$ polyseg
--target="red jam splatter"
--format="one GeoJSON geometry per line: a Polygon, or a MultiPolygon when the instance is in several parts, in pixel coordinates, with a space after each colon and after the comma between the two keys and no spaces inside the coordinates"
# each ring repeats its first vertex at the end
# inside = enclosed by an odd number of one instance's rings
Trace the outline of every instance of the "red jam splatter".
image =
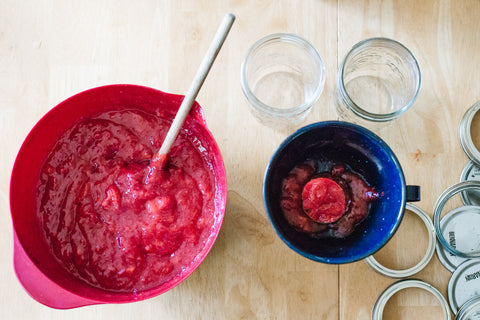
{"type": "Polygon", "coordinates": [[[344,192],[340,185],[331,179],[322,177],[310,180],[303,188],[302,197],[302,204],[304,212],[313,220],[320,223],[331,223],[337,221],[344,214],[346,207],[346,201],[344,192]]]}
{"type": "Polygon", "coordinates": [[[327,237],[340,238],[346,237],[352,233],[357,225],[363,221],[368,215],[370,203],[376,200],[381,195],[371,187],[367,183],[360,175],[349,170],[343,165],[334,165],[330,172],[316,172],[314,163],[308,162],[293,168],[282,182],[282,193],[280,203],[286,220],[298,230],[319,238],[327,237]],[[309,201],[308,196],[312,189],[320,180],[320,185],[328,183],[327,190],[333,190],[331,195],[322,194],[328,191],[321,191],[320,201],[309,201]]]}
{"type": "Polygon", "coordinates": [[[200,150],[203,146],[193,143],[186,134],[180,134],[170,151],[167,163],[159,170],[149,162],[153,155],[159,149],[170,124],[157,116],[136,111],[113,111],[79,122],[60,139],[46,161],[39,181],[38,217],[45,232],[46,240],[61,264],[74,275],[92,285],[108,290],[126,292],[147,290],[172,279],[192,263],[197,255],[202,250],[214,224],[214,178],[210,168],[203,160],[200,150]]]}
{"type": "Polygon", "coordinates": [[[417,148],[415,153],[414,156],[414,160],[418,162],[419,162],[419,158],[422,153],[422,151],[421,150],[417,148]]]}

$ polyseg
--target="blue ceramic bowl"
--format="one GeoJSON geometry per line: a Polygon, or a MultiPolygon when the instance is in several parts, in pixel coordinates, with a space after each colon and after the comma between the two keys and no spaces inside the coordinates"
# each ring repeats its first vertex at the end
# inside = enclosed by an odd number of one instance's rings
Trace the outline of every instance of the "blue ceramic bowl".
{"type": "Polygon", "coordinates": [[[264,204],[271,223],[277,234],[291,249],[304,256],[315,261],[332,264],[340,264],[354,262],[370,256],[384,246],[396,231],[402,219],[407,201],[419,200],[410,195],[410,191],[419,193],[419,188],[414,186],[406,186],[403,172],[395,155],[386,143],[371,131],[357,125],[344,122],[332,121],[312,124],[302,128],[287,138],[276,151],[268,164],[264,178],[263,191],[264,204]],[[316,239],[307,234],[298,231],[287,222],[280,206],[280,201],[282,181],[293,167],[308,160],[323,161],[334,164],[339,163],[347,165],[351,169],[362,176],[373,187],[378,191],[384,193],[381,197],[372,202],[369,214],[366,219],[357,226],[352,234],[342,239],[332,238],[316,239]]]}

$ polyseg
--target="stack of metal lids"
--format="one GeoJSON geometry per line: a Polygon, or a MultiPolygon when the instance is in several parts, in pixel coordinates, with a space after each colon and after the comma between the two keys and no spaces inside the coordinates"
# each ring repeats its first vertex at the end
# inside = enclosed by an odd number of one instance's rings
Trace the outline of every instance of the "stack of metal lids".
{"type": "MultiPolygon", "coordinates": [[[[429,246],[423,259],[414,267],[404,270],[394,270],[384,267],[371,256],[365,259],[366,263],[374,270],[385,276],[402,279],[387,287],[378,297],[372,311],[372,320],[382,320],[385,304],[396,292],[408,288],[420,288],[429,292],[437,298],[443,310],[444,319],[451,319],[450,308],[455,315],[455,320],[480,320],[480,151],[472,140],[472,123],[476,114],[480,109],[480,100],[466,112],[459,125],[459,139],[463,149],[470,160],[462,172],[460,182],[446,189],[440,196],[435,205],[433,213],[433,227],[430,217],[419,208],[407,203],[407,210],[418,215],[426,225],[429,236],[429,246]],[[448,302],[436,288],[421,280],[406,278],[417,273],[427,265],[435,250],[441,263],[452,273],[448,287],[448,302]],[[458,193],[464,204],[442,215],[445,204],[458,193]]],[[[480,132],[480,125],[477,129],[480,132]]]]}
{"type": "Polygon", "coordinates": [[[402,279],[387,287],[378,297],[372,310],[372,320],[379,320],[383,319],[383,313],[385,306],[390,298],[396,293],[401,290],[411,288],[417,288],[425,290],[437,298],[443,310],[444,319],[451,320],[451,315],[448,303],[441,293],[433,286],[421,280],[415,279],[404,279],[421,271],[427,266],[435,251],[436,245],[436,241],[435,230],[432,221],[429,216],[417,206],[407,203],[406,211],[417,215],[424,223],[428,232],[429,242],[427,250],[422,259],[414,266],[410,268],[402,270],[396,270],[388,268],[382,265],[372,256],[367,257],[364,261],[371,268],[382,275],[393,278],[402,279]]]}
{"type": "Polygon", "coordinates": [[[438,241],[436,247],[437,256],[441,262],[452,274],[448,287],[448,299],[452,311],[459,320],[480,319],[480,153],[472,139],[472,122],[480,107],[479,101],[466,112],[459,125],[459,140],[470,161],[461,173],[460,182],[446,189],[440,196],[435,205],[433,213],[433,221],[438,241]],[[463,205],[443,214],[445,204],[458,193],[461,197],[463,205]]]}

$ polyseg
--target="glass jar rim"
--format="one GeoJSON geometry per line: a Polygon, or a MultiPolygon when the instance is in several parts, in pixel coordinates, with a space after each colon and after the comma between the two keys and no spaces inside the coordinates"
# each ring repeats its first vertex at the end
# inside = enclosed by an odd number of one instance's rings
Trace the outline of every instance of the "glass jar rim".
{"type": "Polygon", "coordinates": [[[258,40],[249,48],[241,66],[240,79],[242,90],[248,101],[256,108],[271,115],[290,116],[300,114],[311,107],[319,98],[323,90],[325,82],[325,67],[323,59],[317,49],[306,39],[296,34],[290,33],[277,33],[268,35],[258,40]],[[311,96],[309,100],[295,107],[280,109],[269,106],[257,98],[249,86],[247,79],[247,67],[252,53],[273,42],[283,42],[292,44],[307,49],[310,55],[320,66],[317,86],[314,92],[311,96]]]}
{"type": "Polygon", "coordinates": [[[401,43],[393,39],[382,37],[374,37],[372,38],[365,39],[355,44],[346,54],[339,67],[337,75],[337,94],[339,97],[351,111],[361,118],[371,121],[378,122],[385,122],[393,120],[404,114],[413,104],[419,93],[421,85],[421,74],[419,65],[417,60],[411,51],[401,43]],[[407,104],[401,108],[393,112],[387,113],[371,113],[355,103],[347,93],[343,80],[345,64],[348,58],[361,49],[373,44],[377,45],[381,44],[384,46],[403,51],[404,54],[412,60],[415,72],[419,79],[416,81],[415,92],[412,96],[407,104]]]}

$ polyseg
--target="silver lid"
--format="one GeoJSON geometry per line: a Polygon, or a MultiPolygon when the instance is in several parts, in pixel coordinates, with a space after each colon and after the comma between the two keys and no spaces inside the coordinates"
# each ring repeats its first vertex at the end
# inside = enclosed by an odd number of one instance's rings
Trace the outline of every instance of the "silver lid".
{"type": "Polygon", "coordinates": [[[455,219],[455,239],[450,239],[447,241],[441,227],[441,220],[443,208],[450,198],[460,192],[474,190],[480,190],[480,181],[467,181],[458,183],[446,189],[440,196],[435,205],[433,213],[433,220],[436,233],[439,243],[449,252],[457,256],[465,258],[475,258],[480,257],[480,223],[475,223],[471,220],[465,222],[465,217],[468,216],[476,221],[480,218],[480,212],[477,206],[471,206],[459,207],[464,209],[460,209],[451,217],[455,219]]]}
{"type": "MultiPolygon", "coordinates": [[[[476,206],[461,206],[449,212],[441,219],[440,226],[441,232],[444,238],[448,240],[449,245],[459,251],[469,253],[476,253],[480,254],[479,243],[480,245],[480,207],[476,206]]],[[[449,271],[453,272],[460,264],[469,259],[470,258],[457,256],[446,250],[443,246],[438,244],[436,249],[438,258],[441,262],[449,271]]]]}
{"type": "Polygon", "coordinates": [[[477,297],[470,300],[463,304],[463,305],[458,312],[455,318],[455,320],[480,320],[480,297],[477,297]]]}
{"type": "Polygon", "coordinates": [[[469,300],[476,297],[480,297],[480,259],[471,259],[463,263],[456,269],[451,278],[448,285],[448,297],[451,309],[456,314],[460,307],[469,300]]]}
{"type": "Polygon", "coordinates": [[[459,137],[460,143],[464,151],[469,158],[476,164],[480,166],[480,151],[476,147],[472,140],[471,131],[472,121],[475,115],[480,108],[480,100],[467,110],[460,122],[459,127],[459,137]]]}
{"type": "MultiPolygon", "coordinates": [[[[461,173],[460,182],[469,181],[480,181],[480,168],[476,166],[474,162],[470,161],[465,167],[461,173]]],[[[467,191],[461,192],[461,196],[462,202],[466,205],[480,205],[480,191],[474,190],[470,190],[472,191],[467,191]]]]}
{"type": "Polygon", "coordinates": [[[427,250],[424,256],[416,265],[412,267],[407,269],[399,270],[390,269],[380,264],[372,255],[364,259],[365,263],[371,268],[375,271],[385,276],[393,278],[405,278],[413,275],[419,272],[425,268],[431,259],[435,251],[436,240],[434,227],[432,222],[429,216],[422,210],[418,207],[412,204],[408,203],[406,205],[406,211],[414,213],[419,216],[424,223],[428,232],[429,241],[427,250]]]}
{"type": "Polygon", "coordinates": [[[444,319],[451,320],[451,314],[446,300],[440,292],[436,288],[429,284],[423,281],[414,279],[408,279],[404,280],[401,280],[394,283],[385,289],[379,296],[376,301],[372,310],[372,320],[383,320],[383,313],[385,306],[388,301],[394,294],[403,289],[412,288],[418,288],[423,289],[433,294],[438,300],[443,310],[444,319]]]}

